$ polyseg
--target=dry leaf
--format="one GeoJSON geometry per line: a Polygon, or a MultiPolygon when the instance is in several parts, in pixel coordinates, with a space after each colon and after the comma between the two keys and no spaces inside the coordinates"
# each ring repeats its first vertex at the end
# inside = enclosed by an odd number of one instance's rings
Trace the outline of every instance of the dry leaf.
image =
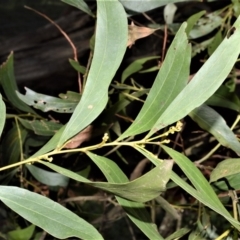
{"type": "Polygon", "coordinates": [[[146,37],[150,35],[159,29],[153,29],[145,27],[140,27],[136,26],[132,21],[131,25],[128,26],[128,41],[127,46],[131,47],[135,42],[138,39],[146,37]]]}
{"type": "Polygon", "coordinates": [[[65,148],[71,149],[79,147],[83,142],[90,140],[92,133],[93,127],[94,126],[90,125],[89,126],[75,136],[70,140],[69,141],[64,147],[65,148]]]}

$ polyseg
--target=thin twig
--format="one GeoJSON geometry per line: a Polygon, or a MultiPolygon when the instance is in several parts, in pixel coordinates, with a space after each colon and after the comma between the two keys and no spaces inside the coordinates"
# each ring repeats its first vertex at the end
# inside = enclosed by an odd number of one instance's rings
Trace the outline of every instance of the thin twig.
{"type": "MultiPolygon", "coordinates": [[[[74,57],[73,57],[76,62],[78,62],[78,60],[77,49],[72,41],[64,30],[56,23],[54,21],[44,14],[30,7],[26,6],[24,6],[25,8],[34,12],[41,16],[47,20],[51,23],[58,29],[68,42],[72,48],[74,57]]],[[[81,77],[80,73],[78,71],[78,80],[79,90],[80,94],[82,92],[82,88],[81,77]]]]}

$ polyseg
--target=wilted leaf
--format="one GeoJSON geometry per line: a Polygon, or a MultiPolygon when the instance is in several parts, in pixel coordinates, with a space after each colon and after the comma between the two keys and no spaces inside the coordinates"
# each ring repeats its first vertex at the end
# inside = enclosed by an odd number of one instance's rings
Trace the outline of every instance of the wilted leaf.
{"type": "Polygon", "coordinates": [[[135,42],[137,40],[141,38],[147,37],[148,36],[155,32],[155,31],[159,29],[153,29],[145,27],[140,27],[136,26],[132,21],[131,25],[128,26],[128,41],[127,46],[131,47],[135,42]]]}
{"type": "Polygon", "coordinates": [[[63,147],[69,149],[76,148],[82,144],[83,142],[88,141],[89,141],[92,135],[93,127],[94,126],[90,125],[82,131],[67,142],[67,144],[63,147]]]}

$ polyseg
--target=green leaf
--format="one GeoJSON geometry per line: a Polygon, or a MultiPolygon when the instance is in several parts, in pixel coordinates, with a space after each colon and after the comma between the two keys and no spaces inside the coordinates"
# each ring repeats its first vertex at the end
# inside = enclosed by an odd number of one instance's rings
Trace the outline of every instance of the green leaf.
{"type": "Polygon", "coordinates": [[[1,65],[0,70],[0,82],[6,95],[8,100],[17,108],[25,112],[31,113],[35,114],[34,110],[32,109],[23,102],[21,101],[19,101],[19,99],[15,91],[18,90],[14,74],[13,57],[13,53],[11,53],[8,58],[6,62],[1,65]]]}
{"type": "Polygon", "coordinates": [[[94,239],[103,239],[101,235],[97,231],[94,227],[61,205],[47,198],[35,193],[31,192],[27,190],[16,187],[4,186],[0,186],[0,197],[1,201],[14,211],[27,220],[37,226],[41,228],[51,235],[57,238],[61,239],[65,239],[71,237],[77,237],[81,239],[91,240],[94,239]]]}
{"type": "Polygon", "coordinates": [[[76,60],[69,59],[69,61],[72,67],[77,71],[83,74],[87,73],[86,72],[86,67],[80,65],[79,62],[75,61],[76,60]]]}
{"type": "Polygon", "coordinates": [[[84,0],[61,0],[61,1],[77,8],[88,14],[89,14],[89,15],[94,17],[94,15],[91,10],[85,2],[84,0]]]}
{"type": "Polygon", "coordinates": [[[204,36],[208,34],[218,27],[221,26],[223,20],[219,15],[214,12],[209,14],[204,17],[199,19],[197,23],[190,32],[189,34],[189,38],[191,39],[195,39],[204,36]]]}
{"type": "Polygon", "coordinates": [[[214,52],[220,44],[222,42],[223,38],[221,30],[220,29],[214,37],[213,41],[209,44],[208,49],[208,54],[210,55],[214,53],[214,52]]]}
{"type": "Polygon", "coordinates": [[[58,144],[59,147],[67,140],[79,132],[91,123],[102,112],[108,101],[108,88],[122,60],[126,50],[128,33],[127,20],[126,14],[121,4],[117,1],[111,1],[97,0],[97,16],[96,37],[94,53],[92,63],[82,97],[80,102],[76,108],[61,137],[58,144]]]}
{"type": "Polygon", "coordinates": [[[35,228],[34,224],[29,226],[23,229],[19,229],[11,231],[10,231],[7,233],[8,237],[9,240],[30,240],[30,239],[32,236],[34,232],[35,228]]]}
{"type": "Polygon", "coordinates": [[[186,23],[181,26],[181,27],[175,37],[168,51],[165,59],[155,80],[153,85],[143,106],[140,112],[135,120],[129,128],[124,132],[120,138],[121,139],[138,134],[142,133],[152,128],[161,115],[168,107],[180,92],[186,85],[189,77],[189,72],[191,49],[187,39],[185,31],[186,23]]]}
{"type": "Polygon", "coordinates": [[[31,106],[44,112],[53,111],[61,113],[72,113],[74,110],[77,104],[75,101],[73,101],[66,99],[62,99],[42,94],[37,93],[34,91],[25,87],[26,91],[26,94],[24,95],[18,92],[17,93],[18,98],[20,99],[27,104],[31,106]]]}
{"type": "MultiPolygon", "coordinates": [[[[116,196],[116,198],[119,203],[124,209],[126,212],[128,216],[143,233],[150,239],[159,240],[163,240],[163,239],[160,235],[155,224],[153,224],[149,214],[144,205],[141,203],[130,201],[127,200],[116,196]]],[[[87,152],[88,156],[94,161],[103,172],[105,176],[109,182],[118,183],[127,182],[128,178],[114,162],[104,157],[99,156],[90,152],[87,152]],[[106,169],[106,162],[107,161],[109,166],[113,169],[115,168],[117,170],[116,172],[108,171],[111,169],[106,169]],[[104,164],[103,166],[101,165],[104,164]]]]}
{"type": "Polygon", "coordinates": [[[0,113],[1,111],[0,118],[0,138],[2,133],[5,123],[6,117],[6,108],[4,102],[3,102],[1,94],[0,95],[0,113]]]}
{"type": "Polygon", "coordinates": [[[186,34],[189,35],[190,32],[193,28],[196,23],[206,12],[207,11],[201,11],[189,17],[187,20],[186,34]]]}
{"type": "Polygon", "coordinates": [[[129,65],[122,73],[121,79],[121,83],[124,83],[125,80],[134,73],[138,72],[143,69],[143,66],[147,61],[155,59],[159,59],[159,56],[150,56],[152,57],[147,57],[139,59],[136,60],[129,65]]]}
{"type": "Polygon", "coordinates": [[[235,174],[224,177],[224,179],[221,179],[216,182],[212,183],[212,185],[216,192],[225,192],[233,189],[236,190],[240,190],[240,173],[236,173],[238,174],[235,174]]]}
{"type": "Polygon", "coordinates": [[[186,228],[182,228],[178,230],[166,238],[165,240],[174,240],[178,239],[182,237],[191,231],[189,230],[191,229],[186,228]]]}
{"type": "Polygon", "coordinates": [[[66,94],[60,93],[59,96],[61,99],[66,99],[70,101],[78,103],[79,102],[81,98],[81,94],[76,92],[71,91],[67,91],[66,94]]]}
{"type": "MultiPolygon", "coordinates": [[[[55,165],[51,163],[48,163],[41,161],[41,163],[53,170],[61,174],[77,181],[83,182],[92,186],[112,193],[123,198],[134,201],[141,202],[145,202],[153,199],[166,189],[165,187],[170,177],[172,162],[166,162],[155,168],[150,171],[141,177],[131,182],[127,179],[123,182],[117,184],[109,182],[92,182],[80,175],[71,171],[55,165]]],[[[120,168],[113,162],[104,157],[96,156],[90,153],[88,154],[91,158],[98,166],[104,173],[109,172],[117,174],[123,174],[120,168]]]]}
{"type": "Polygon", "coordinates": [[[60,137],[62,134],[65,128],[65,126],[63,126],[47,143],[38,151],[28,159],[33,158],[38,158],[38,156],[45,155],[43,154],[47,153],[56,148],[58,142],[60,137]]]}
{"type": "Polygon", "coordinates": [[[213,106],[216,106],[228,108],[238,112],[240,111],[240,101],[236,93],[232,92],[229,91],[229,88],[223,85],[222,85],[205,103],[205,104],[213,106]]]}
{"type": "Polygon", "coordinates": [[[34,177],[37,180],[42,183],[49,186],[60,186],[65,187],[67,186],[69,182],[69,178],[61,174],[53,172],[47,171],[38,167],[31,165],[26,165],[27,168],[34,177]]]}
{"type": "Polygon", "coordinates": [[[184,189],[190,194],[204,204],[227,219],[233,226],[240,230],[240,223],[234,219],[221,203],[218,197],[211,186],[207,181],[198,168],[186,157],[180,153],[166,146],[162,145],[162,147],[174,160],[182,170],[187,177],[191,182],[196,189],[193,188],[174,173],[172,171],[171,179],[184,189]]]}
{"type": "Polygon", "coordinates": [[[158,130],[163,128],[183,118],[184,117],[195,108],[198,107],[206,101],[219,87],[226,78],[231,70],[237,59],[240,52],[240,46],[239,42],[240,34],[240,16],[236,21],[234,25],[235,30],[231,36],[227,36],[219,46],[216,50],[195,75],[188,85],[183,89],[180,93],[172,102],[158,120],[151,130],[147,137],[148,137],[158,130]]]}
{"type": "Polygon", "coordinates": [[[170,3],[181,2],[188,1],[186,0],[158,0],[160,1],[152,0],[147,0],[149,1],[141,0],[130,0],[132,1],[126,0],[120,0],[120,1],[124,6],[126,8],[135,12],[140,12],[140,13],[152,10],[153,9],[166,5],[170,3]]]}
{"type": "Polygon", "coordinates": [[[7,165],[15,163],[19,161],[20,161],[20,155],[22,150],[23,144],[27,136],[27,130],[20,126],[18,126],[14,124],[14,125],[8,132],[6,136],[3,140],[2,145],[2,161],[3,165],[7,165]]]}
{"type": "Polygon", "coordinates": [[[23,126],[27,129],[32,130],[36,135],[47,136],[51,136],[55,134],[62,126],[62,124],[55,122],[44,120],[27,120],[19,118],[18,119],[23,126]]]}
{"type": "Polygon", "coordinates": [[[235,174],[240,173],[240,158],[230,158],[232,159],[227,159],[219,163],[213,170],[210,176],[210,182],[213,182],[218,180],[219,179],[224,178],[231,175],[235,174]]]}
{"type": "Polygon", "coordinates": [[[224,146],[228,148],[230,148],[234,151],[239,155],[240,155],[240,144],[237,138],[232,131],[227,125],[225,121],[220,114],[219,114],[213,109],[203,104],[203,105],[195,109],[191,112],[189,114],[190,117],[203,129],[209,132],[224,146]]]}

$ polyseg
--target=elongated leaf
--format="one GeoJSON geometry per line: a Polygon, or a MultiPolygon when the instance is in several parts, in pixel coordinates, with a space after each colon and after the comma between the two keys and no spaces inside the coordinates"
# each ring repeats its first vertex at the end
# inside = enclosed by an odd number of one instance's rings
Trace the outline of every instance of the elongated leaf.
{"type": "Polygon", "coordinates": [[[20,99],[24,102],[30,106],[31,106],[44,112],[53,111],[61,113],[72,113],[74,110],[77,104],[75,101],[73,101],[66,99],[62,99],[55,97],[49,96],[44,94],[40,94],[32,90],[25,87],[26,91],[26,94],[24,95],[18,92],[16,92],[19,99],[20,99]]]}
{"type": "Polygon", "coordinates": [[[188,36],[190,32],[193,28],[196,23],[206,12],[207,11],[201,11],[191,16],[187,19],[187,24],[186,33],[188,36]]]}
{"type": "Polygon", "coordinates": [[[67,186],[69,182],[69,178],[61,174],[53,172],[47,171],[38,167],[31,165],[26,165],[27,168],[36,179],[40,182],[49,186],[60,186],[65,187],[67,186]]]}
{"type": "Polygon", "coordinates": [[[94,227],[61,205],[47,198],[40,195],[18,187],[0,186],[0,199],[10,208],[21,216],[26,219],[30,222],[41,228],[51,235],[57,238],[61,239],[65,239],[71,237],[77,237],[81,239],[91,240],[94,239],[103,239],[101,235],[97,231],[94,227]]]}
{"type": "Polygon", "coordinates": [[[195,108],[198,107],[206,101],[219,87],[228,75],[237,59],[240,52],[240,46],[239,42],[240,34],[240,16],[236,21],[233,27],[235,30],[232,34],[227,36],[222,42],[216,50],[196,74],[191,81],[180,93],[173,101],[166,110],[161,116],[153,127],[148,135],[148,137],[158,130],[175,122],[186,116],[190,112],[195,108]]]}
{"type": "Polygon", "coordinates": [[[135,120],[129,128],[120,137],[120,139],[130,136],[138,134],[151,129],[161,115],[186,85],[188,80],[189,75],[189,71],[191,50],[185,32],[186,24],[183,24],[176,35],[167,53],[166,57],[156,78],[153,85],[143,106],[140,112],[135,120]]]}
{"type": "Polygon", "coordinates": [[[32,156],[29,158],[39,158],[37,157],[47,153],[56,148],[58,142],[65,128],[65,124],[48,142],[38,151],[32,156]]]}
{"type": "Polygon", "coordinates": [[[19,101],[19,99],[17,96],[15,91],[18,90],[14,74],[13,57],[13,53],[11,53],[8,58],[6,62],[1,65],[0,70],[0,82],[9,101],[17,108],[25,112],[33,113],[35,114],[34,110],[32,109],[23,102],[21,101],[19,101]]]}
{"type": "Polygon", "coordinates": [[[157,56],[153,56],[151,57],[147,57],[139,59],[136,60],[129,65],[123,72],[121,78],[121,83],[125,83],[124,82],[128,77],[134,73],[138,72],[142,69],[144,64],[148,61],[151,60],[160,58],[157,56]]]}
{"type": "Polygon", "coordinates": [[[127,40],[127,19],[126,14],[121,4],[117,0],[111,1],[97,0],[97,17],[96,37],[94,53],[91,67],[88,76],[85,88],[80,102],[76,108],[61,137],[58,146],[60,146],[67,140],[79,132],[87,126],[102,112],[108,101],[108,87],[121,62],[126,50],[127,40]]]}
{"type": "Polygon", "coordinates": [[[77,61],[70,59],[69,60],[69,61],[73,68],[77,71],[83,74],[87,73],[86,72],[86,67],[80,65],[77,61]]]}
{"type": "Polygon", "coordinates": [[[135,12],[140,12],[140,13],[148,11],[165,5],[169,3],[182,2],[187,1],[189,0],[157,0],[159,1],[153,0],[147,0],[149,1],[143,0],[130,0],[132,1],[126,0],[120,0],[120,1],[126,8],[135,12]]]}
{"type": "Polygon", "coordinates": [[[237,138],[232,131],[227,125],[225,121],[220,114],[219,114],[213,109],[203,104],[203,105],[195,109],[191,112],[189,114],[190,117],[203,129],[209,132],[224,146],[230,148],[234,151],[239,155],[240,153],[240,144],[237,138]]]}
{"type": "Polygon", "coordinates": [[[94,16],[94,15],[91,10],[88,6],[84,0],[61,0],[61,1],[66,3],[79,9],[92,16],[94,16]]]}
{"type": "MultiPolygon", "coordinates": [[[[116,196],[116,198],[119,203],[124,209],[126,212],[128,216],[143,233],[150,239],[159,240],[163,240],[163,239],[160,235],[155,224],[153,224],[149,214],[144,205],[141,203],[130,201],[127,200],[116,196]]],[[[105,176],[109,182],[119,183],[126,182],[129,180],[126,176],[116,164],[112,161],[104,157],[99,156],[90,152],[87,152],[88,156],[94,161],[103,172],[105,176]],[[116,172],[109,171],[110,169],[106,169],[106,161],[108,161],[108,165],[113,169],[118,169],[118,171],[116,172]],[[103,166],[102,168],[102,164],[104,164],[103,166]]]]}
{"type": "Polygon", "coordinates": [[[166,238],[165,240],[173,240],[178,239],[184,236],[185,235],[190,232],[190,229],[186,228],[182,228],[178,230],[166,238]]]}
{"type": "MultiPolygon", "coordinates": [[[[42,162],[41,163],[47,166],[57,172],[68,177],[77,181],[83,182],[92,186],[105,190],[123,198],[134,201],[141,202],[145,202],[150,200],[158,196],[161,192],[165,190],[165,186],[169,179],[172,165],[172,162],[166,162],[153,169],[141,177],[133,181],[129,182],[128,178],[126,181],[117,184],[109,182],[110,183],[102,182],[92,182],[82,176],[71,171],[55,165],[50,163],[42,162]]],[[[103,157],[97,156],[98,162],[97,164],[99,167],[101,162],[101,170],[104,172],[111,172],[116,174],[120,174],[120,172],[123,174],[120,168],[114,163],[107,159],[103,157]]],[[[93,155],[91,155],[92,160],[93,159],[93,155]]]]}
{"type": "Polygon", "coordinates": [[[25,129],[20,125],[21,126],[14,125],[8,132],[6,136],[3,140],[2,145],[2,161],[3,165],[7,165],[15,163],[19,161],[21,152],[23,146],[22,145],[24,142],[26,138],[27,134],[27,130],[25,129]]]}
{"type": "Polygon", "coordinates": [[[213,106],[216,106],[228,108],[238,112],[240,111],[240,102],[239,98],[236,93],[232,92],[230,92],[228,88],[226,86],[222,85],[205,103],[205,104],[213,106]]]}
{"type": "Polygon", "coordinates": [[[227,159],[221,162],[215,167],[210,176],[210,182],[212,182],[216,181],[221,178],[224,178],[231,175],[235,174],[240,173],[240,158],[234,158],[230,159],[227,159]]]}
{"type": "Polygon", "coordinates": [[[6,108],[4,102],[3,102],[1,94],[0,95],[0,114],[1,112],[0,117],[0,138],[1,136],[4,126],[6,118],[6,108]]]}
{"type": "Polygon", "coordinates": [[[211,186],[210,185],[197,167],[186,157],[180,153],[166,146],[162,145],[162,147],[174,160],[179,166],[191,182],[196,189],[194,189],[184,181],[172,172],[171,178],[180,186],[184,188],[185,190],[204,204],[227,219],[232,225],[238,229],[240,229],[240,223],[234,219],[222,204],[211,186]]]}
{"type": "Polygon", "coordinates": [[[58,130],[62,127],[62,124],[54,122],[43,120],[27,120],[19,118],[18,120],[19,120],[24,127],[30,130],[34,131],[35,134],[43,136],[50,136],[54,135],[57,131],[58,130]]]}

